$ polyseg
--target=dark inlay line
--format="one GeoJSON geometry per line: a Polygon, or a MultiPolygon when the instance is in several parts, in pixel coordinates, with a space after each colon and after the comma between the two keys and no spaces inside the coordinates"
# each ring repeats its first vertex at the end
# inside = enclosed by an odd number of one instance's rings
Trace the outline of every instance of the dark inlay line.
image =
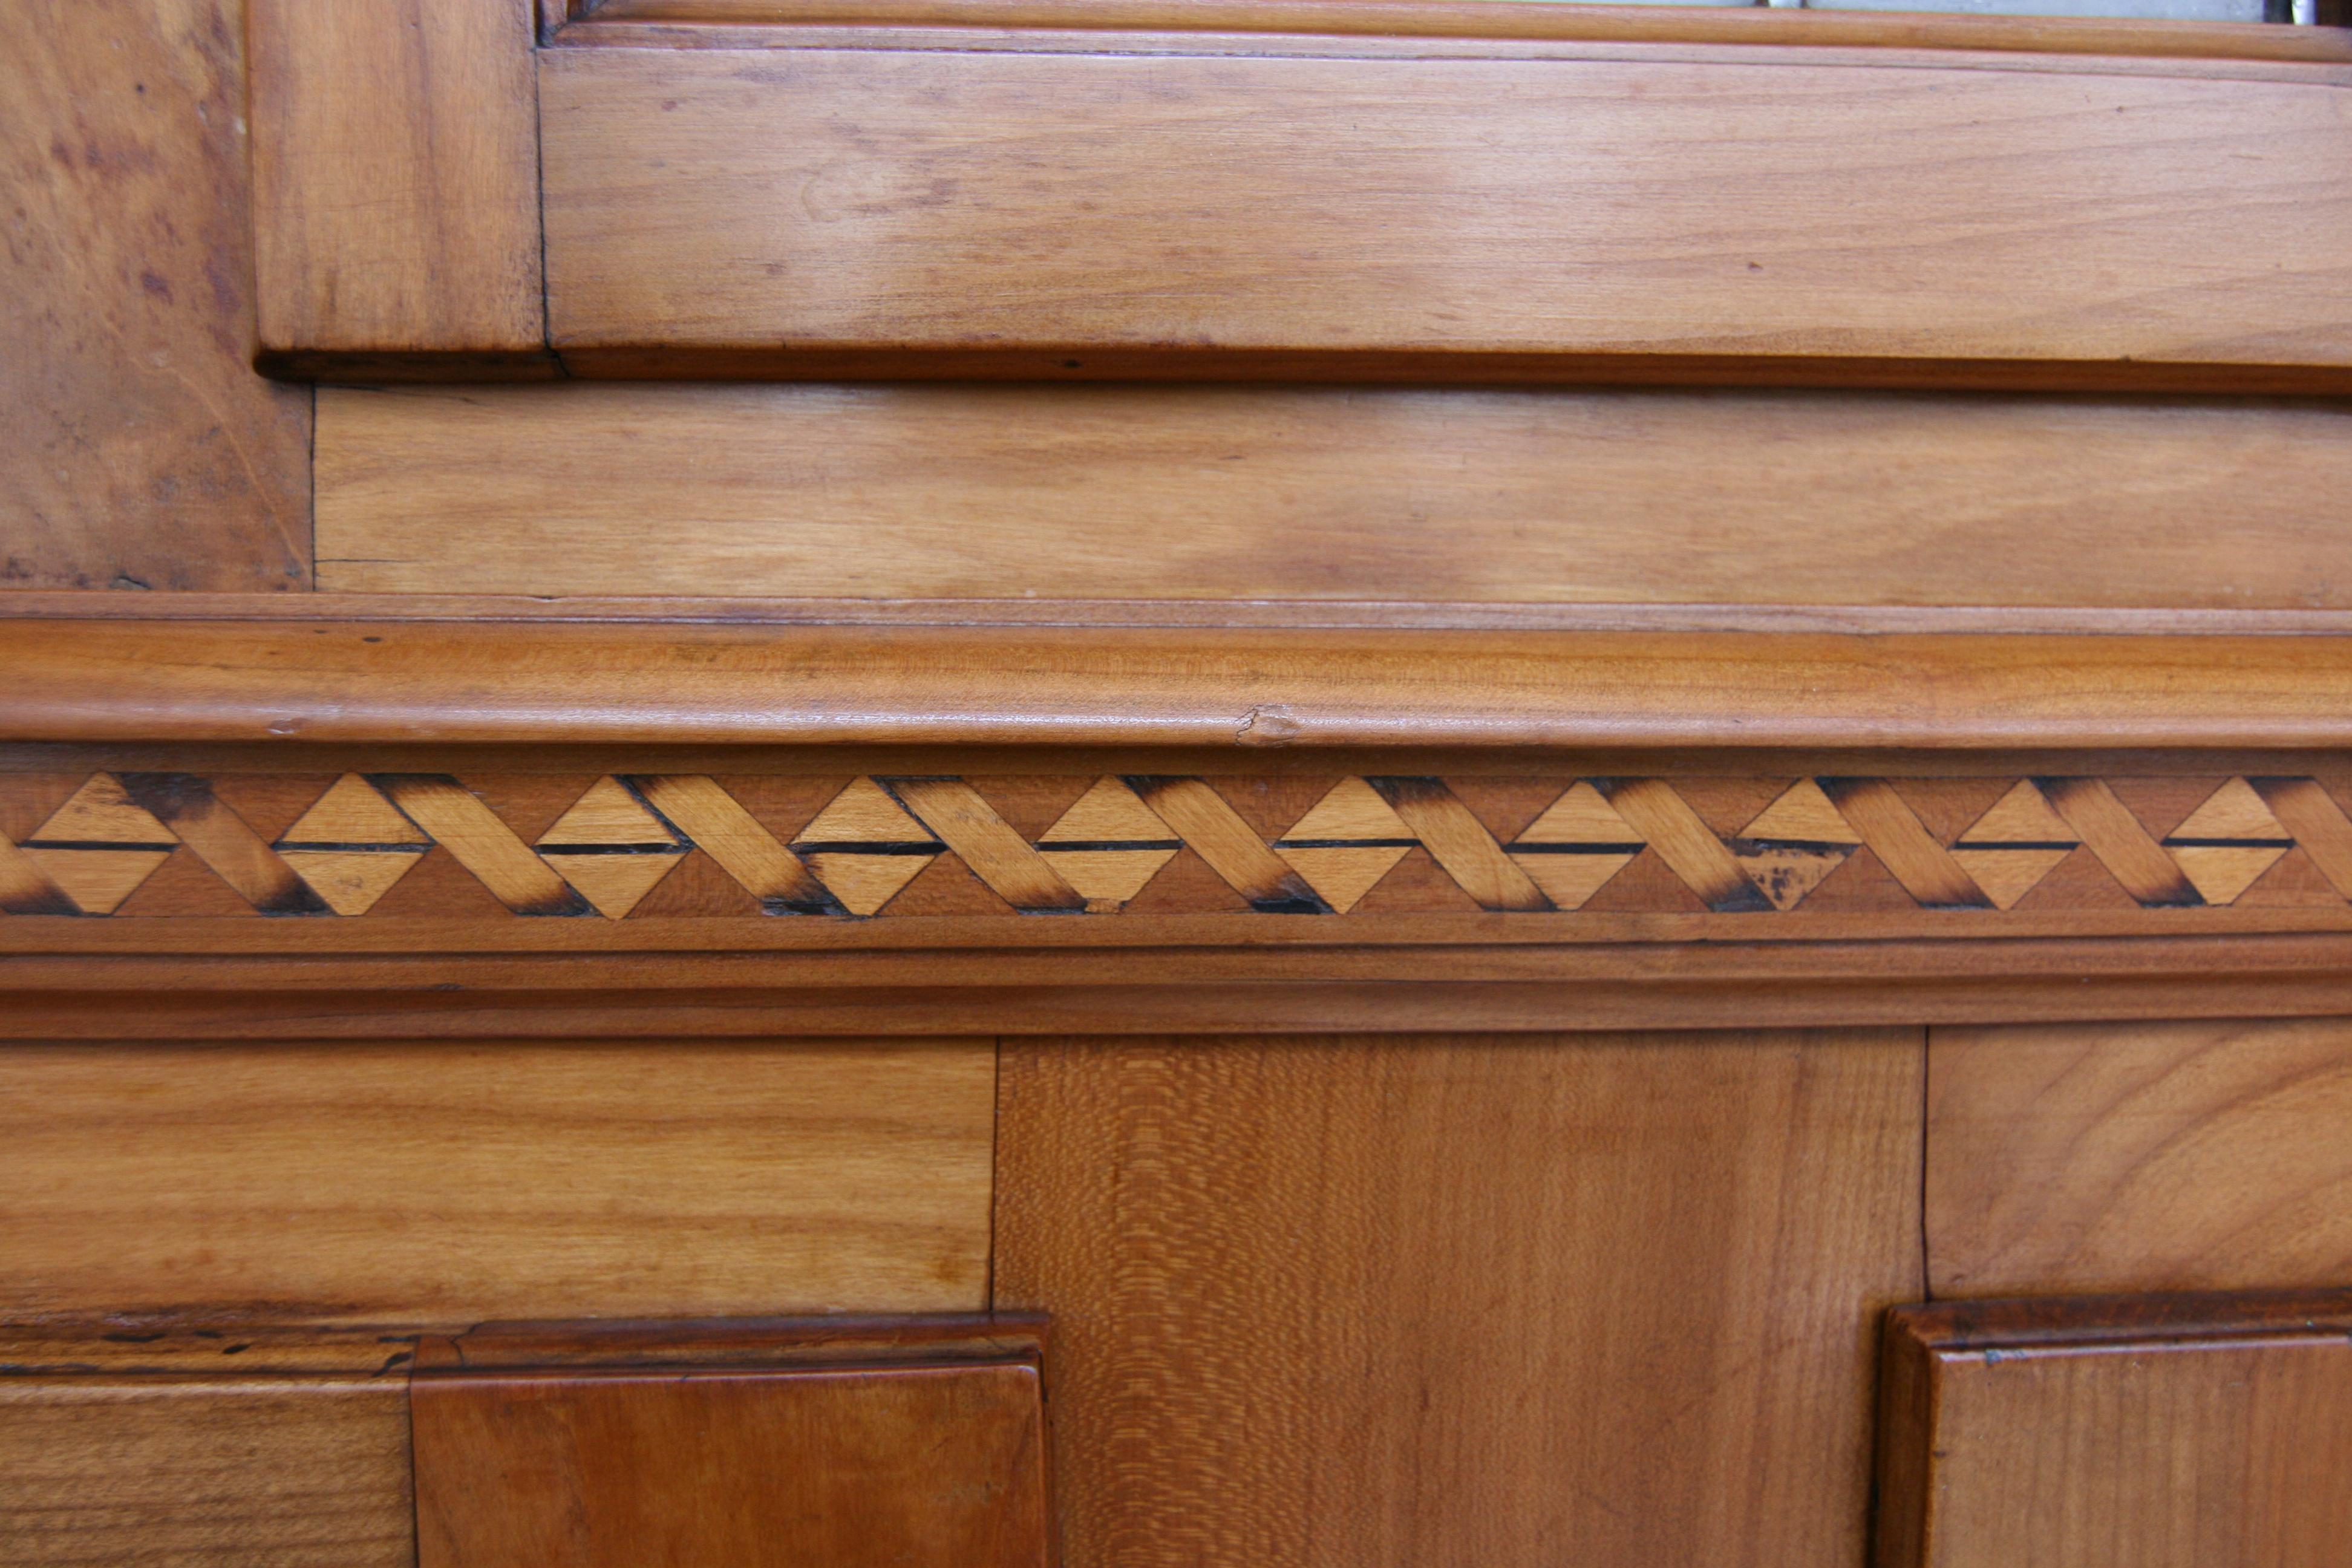
{"type": "Polygon", "coordinates": [[[2168,847],[2293,848],[2296,842],[2290,838],[2219,838],[2170,837],[2160,841],[2168,847]]]}
{"type": "Polygon", "coordinates": [[[1175,851],[1182,848],[1182,840],[1171,838],[1143,840],[1065,840],[1041,841],[1035,846],[1040,851],[1047,853],[1070,852],[1125,852],[1175,851]]]}
{"type": "Polygon", "coordinates": [[[1514,855],[1525,853],[1578,855],[1637,854],[1647,846],[1643,842],[1520,842],[1507,846],[1507,853],[1514,855]]]}
{"type": "Polygon", "coordinates": [[[1330,838],[1305,839],[1276,839],[1274,844],[1275,848],[1305,849],[1331,849],[1418,847],[1420,840],[1414,837],[1388,837],[1347,839],[1330,838]]]}
{"type": "Polygon", "coordinates": [[[1996,840],[1979,841],[1962,840],[1952,845],[1954,851],[2070,851],[2079,846],[2074,841],[1996,840]]]}
{"type": "Polygon", "coordinates": [[[797,841],[790,847],[801,854],[852,854],[892,856],[936,855],[944,852],[945,845],[938,841],[797,841]]]}
{"type": "Polygon", "coordinates": [[[286,841],[282,840],[271,846],[274,850],[280,852],[412,853],[421,855],[433,847],[429,844],[407,842],[286,841]]]}
{"type": "Polygon", "coordinates": [[[19,847],[30,849],[168,852],[180,847],[177,842],[111,841],[79,841],[34,838],[23,841],[19,847]]]}
{"type": "Polygon", "coordinates": [[[683,855],[686,847],[671,840],[655,842],[614,844],[543,844],[536,847],[540,854],[551,856],[582,856],[683,855]]]}
{"type": "Polygon", "coordinates": [[[1735,855],[1775,851],[1790,851],[1817,854],[1850,854],[1857,846],[1841,842],[1806,840],[1789,838],[1759,838],[1735,837],[1727,841],[1735,855]]]}

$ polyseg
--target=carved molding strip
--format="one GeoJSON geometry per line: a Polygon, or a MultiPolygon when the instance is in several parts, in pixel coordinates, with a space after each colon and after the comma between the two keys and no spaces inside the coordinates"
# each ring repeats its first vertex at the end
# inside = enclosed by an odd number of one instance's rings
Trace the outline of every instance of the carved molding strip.
{"type": "Polygon", "coordinates": [[[1485,778],[1117,775],[996,777],[644,774],[457,776],[449,773],[217,774],[121,772],[0,775],[0,910],[16,916],[124,917],[247,913],[337,920],[400,914],[621,919],[727,915],[845,919],[954,914],[1261,913],[1269,916],[1410,913],[1705,912],[1769,919],[1795,910],[1937,910],[1981,920],[2032,910],[2343,906],[2352,900],[2352,781],[2249,776],[1485,778]]]}

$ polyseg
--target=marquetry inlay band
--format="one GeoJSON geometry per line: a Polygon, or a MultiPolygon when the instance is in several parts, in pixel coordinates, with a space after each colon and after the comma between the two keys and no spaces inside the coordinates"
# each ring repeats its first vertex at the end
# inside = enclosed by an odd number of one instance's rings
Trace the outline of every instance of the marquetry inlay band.
{"type": "Polygon", "coordinates": [[[425,772],[310,778],[104,772],[75,779],[10,775],[0,783],[0,822],[37,823],[0,836],[0,909],[13,915],[92,916],[222,912],[338,919],[394,910],[402,885],[437,863],[441,892],[408,899],[405,913],[435,912],[462,887],[515,916],[637,918],[720,913],[854,918],[939,912],[1345,914],[1380,910],[1696,912],[1767,916],[1809,905],[2000,912],[2028,907],[2165,909],[2352,900],[2352,826],[2336,785],[2311,777],[1730,778],[1580,777],[1546,780],[1366,775],[1318,780],[1153,774],[1011,779],[876,775],[823,781],[627,773],[519,785],[425,772]],[[927,876],[950,878],[928,898],[909,894],[927,876]],[[170,876],[179,891],[142,899],[170,876]]]}

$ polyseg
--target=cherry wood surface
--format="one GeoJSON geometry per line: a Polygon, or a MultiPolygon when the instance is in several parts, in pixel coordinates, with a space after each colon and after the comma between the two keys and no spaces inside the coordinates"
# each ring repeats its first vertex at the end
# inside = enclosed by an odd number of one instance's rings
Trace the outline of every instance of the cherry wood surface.
{"type": "Polygon", "coordinates": [[[1916,1031],[1566,1038],[1066,1039],[1005,1043],[1001,1085],[995,1300],[1053,1314],[1054,1486],[1067,1561],[1102,1564],[1357,1563],[1370,1561],[1555,1562],[1568,1542],[1584,1563],[1858,1560],[1868,1490],[1870,1363],[1878,1307],[1920,1289],[1916,1200],[1921,1038],[1916,1031]]]}
{"type": "Polygon", "coordinates": [[[9,1203],[0,1216],[0,1314],[152,1312],[281,1321],[448,1324],[492,1316],[967,1310],[982,1305],[987,1279],[993,1053],[984,1043],[719,1044],[677,1041],[640,1046],[13,1045],[0,1055],[0,1139],[10,1150],[9,1203]]]}
{"type": "Polygon", "coordinates": [[[2241,1289],[2352,1283],[2352,1152],[2341,1132],[2352,1108],[2352,1023],[2338,1018],[1936,1028],[1930,1049],[1926,1215],[1931,1286],[1937,1296],[2241,1289]]]}
{"type": "Polygon", "coordinates": [[[0,31],[11,40],[0,97],[0,185],[8,237],[0,302],[0,399],[12,412],[0,429],[0,590],[52,587],[276,591],[310,586],[310,394],[258,380],[245,364],[255,323],[240,13],[236,0],[97,0],[66,5],[11,0],[0,5],[0,31]]]}
{"type": "Polygon", "coordinates": [[[656,1373],[419,1376],[414,1383],[419,1568],[695,1568],[707,1564],[890,1568],[912,1562],[985,1568],[1045,1568],[1048,1561],[1040,1375],[1034,1363],[964,1364],[846,1370],[667,1372],[656,1373]]]}
{"type": "Polygon", "coordinates": [[[552,386],[321,388],[316,466],[320,586],[338,593],[842,596],[845,599],[1265,598],[1512,605],[1559,602],[2260,607],[2341,607],[2352,564],[2339,536],[2312,524],[2352,482],[2352,420],[2336,405],[1842,394],[1189,386],[692,385],[574,383],[552,386]]]}
{"type": "Polygon", "coordinates": [[[1878,1568],[2314,1568],[2341,1563],[2352,1520],[2352,1494],[2342,1483],[2352,1447],[2352,1344],[2345,1335],[2352,1298],[2210,1296],[2189,1300],[2071,1299],[1898,1310],[1888,1323],[1883,1385],[1878,1568]]]}
{"type": "Polygon", "coordinates": [[[1060,56],[871,50],[550,49],[541,67],[551,338],[574,373],[1131,375],[1821,380],[2158,390],[2319,391],[2352,387],[2352,336],[2335,303],[2352,246],[2352,184],[2338,156],[2344,89],[2331,79],[2254,80],[1800,64],[1765,51],[1756,63],[1060,56]]]}
{"type": "Polygon", "coordinates": [[[1696,747],[2333,747],[2352,740],[2352,638],[2321,636],[1714,636],[1700,634],[793,626],[763,627],[493,621],[341,624],[322,597],[318,622],[149,623],[103,615],[0,617],[0,660],[18,677],[0,691],[0,734],[26,742],[232,741],[1227,746],[1696,747]]]}
{"type": "Polygon", "coordinates": [[[0,1557],[16,1568],[79,1568],[90,1564],[249,1565],[254,1568],[413,1568],[417,1544],[410,1472],[410,1422],[405,1372],[380,1377],[243,1375],[224,1366],[209,1376],[0,1375],[0,1557]]]}
{"type": "Polygon", "coordinates": [[[310,0],[248,0],[260,355],[276,368],[299,369],[320,354],[447,353],[457,374],[544,374],[551,369],[544,349],[531,0],[385,0],[357,6],[317,5],[310,0]]]}

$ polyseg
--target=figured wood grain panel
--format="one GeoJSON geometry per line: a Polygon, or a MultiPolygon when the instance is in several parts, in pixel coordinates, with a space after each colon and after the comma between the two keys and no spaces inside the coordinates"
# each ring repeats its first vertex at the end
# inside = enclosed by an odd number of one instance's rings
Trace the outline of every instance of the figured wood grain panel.
{"type": "Polygon", "coordinates": [[[541,59],[548,287],[551,340],[574,371],[905,374],[1635,377],[2203,389],[2318,390],[2352,385],[2352,324],[2340,305],[2352,266],[2352,174],[2340,155],[2348,99],[2331,79],[2236,80],[1770,61],[1352,59],[854,51],[558,49],[541,59]]]}
{"type": "Polygon", "coordinates": [[[154,1564],[161,1568],[414,1568],[416,1542],[411,1493],[410,1425],[405,1377],[0,1377],[0,1559],[15,1568],[83,1568],[95,1564],[154,1564]]]}
{"type": "Polygon", "coordinates": [[[2280,607],[2352,605],[2352,542],[2312,522],[2352,486],[2352,414],[2329,405],[1798,393],[1129,386],[571,385],[320,390],[318,506],[321,584],[349,592],[1215,598],[2280,607]]]}
{"type": "Polygon", "coordinates": [[[1867,1504],[1870,1363],[1878,1307],[1916,1288],[1917,1033],[1879,1032],[1691,1036],[1007,1041],[1002,1079],[996,1300],[1053,1313],[1055,1491],[1068,1560],[1106,1564],[1550,1563],[1570,1544],[1581,1564],[1858,1560],[1867,1504]]]}
{"type": "Polygon", "coordinates": [[[310,585],[309,394],[260,382],[247,366],[254,314],[240,6],[236,0],[97,0],[68,5],[0,0],[0,35],[11,40],[0,111],[0,183],[8,207],[6,247],[0,272],[0,402],[13,412],[0,429],[0,586],[283,591],[310,585]]]}
{"type": "Polygon", "coordinates": [[[1037,1367],[1024,1363],[760,1373],[671,1371],[642,1375],[419,1376],[414,1387],[420,1568],[898,1568],[910,1563],[971,1568],[1046,1568],[1043,1413],[1037,1367]]]}
{"type": "Polygon", "coordinates": [[[540,257],[532,0],[385,0],[357,6],[323,6],[308,0],[250,0],[251,105],[261,353],[266,363],[300,371],[310,354],[444,353],[477,371],[546,369],[540,257]]]}
{"type": "Polygon", "coordinates": [[[2218,1321],[2190,1332],[2101,1317],[2125,1302],[2038,1300],[1952,1318],[1934,1308],[1896,1313],[1888,1330],[1886,1429],[1877,1568],[2333,1568],[2345,1562],[2352,1519],[2352,1351],[2341,1321],[2292,1321],[2313,1303],[2271,1313],[2249,1298],[2243,1321],[2228,1321],[2225,1300],[2210,1303],[2218,1321]],[[2004,1320],[2035,1319],[2029,1342],[2005,1342],[2004,1320]]]}
{"type": "Polygon", "coordinates": [[[982,1304],[987,1264],[993,1053],[983,1044],[919,1041],[882,1045],[651,1042],[593,1046],[12,1046],[0,1054],[0,1141],[11,1152],[7,1202],[0,1209],[0,1309],[14,1314],[209,1309],[316,1321],[450,1322],[488,1318],[971,1310],[982,1304]]]}
{"type": "Polygon", "coordinates": [[[2352,1112],[2352,1023],[2337,1017],[2286,1020],[1937,1027],[1931,1038],[1926,1196],[1931,1286],[1937,1296],[2229,1289],[2352,1283],[2352,1144],[2343,1134],[2352,1112]]]}

